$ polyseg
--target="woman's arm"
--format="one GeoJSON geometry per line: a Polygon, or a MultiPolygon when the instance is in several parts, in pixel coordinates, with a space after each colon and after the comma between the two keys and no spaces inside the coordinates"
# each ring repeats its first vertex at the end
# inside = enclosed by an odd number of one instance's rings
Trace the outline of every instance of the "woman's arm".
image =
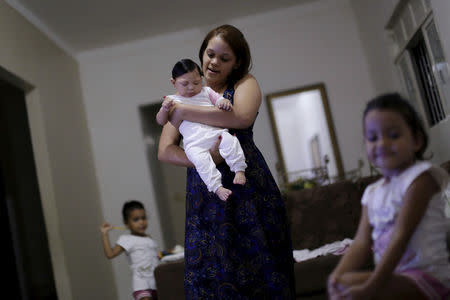
{"type": "Polygon", "coordinates": [[[231,111],[226,111],[219,109],[216,107],[205,107],[182,104],[176,104],[175,108],[170,118],[170,122],[176,126],[180,124],[182,120],[186,120],[224,128],[233,128],[240,129],[247,128],[252,125],[256,118],[261,102],[261,92],[258,84],[255,78],[252,75],[248,74],[236,84],[234,97],[233,108],[231,111]]]}
{"type": "MultiPolygon", "coordinates": [[[[159,142],[158,149],[158,160],[180,166],[189,167],[195,167],[187,157],[183,149],[179,145],[181,138],[181,136],[179,132],[171,123],[167,123],[163,128],[159,142]]],[[[211,155],[215,164],[218,164],[224,161],[224,160],[220,155],[218,148],[221,141],[219,138],[210,150],[211,155]]]]}
{"type": "Polygon", "coordinates": [[[181,138],[179,131],[170,123],[166,123],[163,127],[159,142],[158,149],[158,159],[164,162],[180,166],[189,167],[193,167],[193,165],[187,157],[183,149],[179,145],[181,138]]]}
{"type": "Polygon", "coordinates": [[[409,241],[421,220],[433,195],[439,191],[439,186],[429,172],[425,172],[415,179],[406,192],[404,196],[403,203],[396,221],[394,225],[394,230],[389,245],[380,261],[377,265],[372,275],[365,284],[366,288],[373,291],[377,290],[385,284],[396,267],[403,255],[409,241]]]}

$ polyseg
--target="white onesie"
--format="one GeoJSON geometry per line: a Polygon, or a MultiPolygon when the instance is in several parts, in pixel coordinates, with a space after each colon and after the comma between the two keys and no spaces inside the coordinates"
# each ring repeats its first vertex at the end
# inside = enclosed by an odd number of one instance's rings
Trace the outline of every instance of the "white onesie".
{"type": "MultiPolygon", "coordinates": [[[[184,120],[180,125],[179,130],[183,137],[184,150],[188,158],[195,166],[197,171],[210,192],[215,192],[222,185],[221,180],[221,175],[216,166],[210,154],[209,150],[214,144],[219,136],[223,136],[219,147],[219,151],[221,155],[225,160],[232,172],[244,171],[247,167],[244,154],[238,139],[229,133],[227,129],[207,125],[184,120]]],[[[213,106],[223,97],[208,87],[203,87],[200,93],[192,97],[185,97],[177,95],[168,95],[175,101],[186,104],[204,106],[213,106]]]]}

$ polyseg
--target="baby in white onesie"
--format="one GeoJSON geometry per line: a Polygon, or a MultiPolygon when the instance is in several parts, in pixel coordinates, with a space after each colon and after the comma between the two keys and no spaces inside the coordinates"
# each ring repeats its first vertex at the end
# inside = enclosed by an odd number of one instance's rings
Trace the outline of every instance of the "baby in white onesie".
{"type": "MultiPolygon", "coordinates": [[[[229,133],[227,129],[207,125],[184,120],[179,127],[179,131],[183,137],[184,149],[188,158],[194,165],[197,171],[210,192],[216,193],[221,200],[225,200],[232,194],[231,190],[224,188],[221,181],[221,174],[217,169],[209,151],[220,136],[221,140],[219,147],[219,152],[230,168],[230,170],[236,174],[233,183],[244,185],[246,181],[245,172],[246,167],[245,158],[243,151],[237,138],[229,133]]],[[[157,121],[160,125],[165,125],[169,117],[169,113],[175,102],[203,106],[215,106],[224,110],[232,110],[232,103],[208,87],[203,87],[200,67],[196,63],[189,59],[183,59],[176,63],[172,71],[172,76],[171,81],[176,90],[176,94],[165,97],[161,108],[156,117],[157,121]]]]}

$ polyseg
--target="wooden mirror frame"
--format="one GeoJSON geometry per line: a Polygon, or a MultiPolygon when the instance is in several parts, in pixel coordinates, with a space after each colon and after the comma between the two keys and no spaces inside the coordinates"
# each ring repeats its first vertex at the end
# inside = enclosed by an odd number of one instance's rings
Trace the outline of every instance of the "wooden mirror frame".
{"type": "Polygon", "coordinates": [[[337,177],[340,178],[344,176],[344,173],[341,156],[339,149],[335,132],[327,95],[324,83],[319,83],[310,85],[278,92],[271,93],[266,95],[266,99],[273,133],[277,150],[283,179],[285,183],[289,183],[287,170],[285,160],[283,156],[283,150],[278,132],[279,132],[274,113],[273,102],[277,100],[277,98],[310,91],[318,90],[320,93],[329,135],[337,172],[337,177]]]}

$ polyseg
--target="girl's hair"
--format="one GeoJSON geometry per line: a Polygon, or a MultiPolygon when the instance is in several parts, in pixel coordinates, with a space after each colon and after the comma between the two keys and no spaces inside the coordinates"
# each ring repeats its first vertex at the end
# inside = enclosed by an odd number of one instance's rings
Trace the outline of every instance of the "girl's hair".
{"type": "Polygon", "coordinates": [[[240,30],[235,27],[231,25],[225,24],[214,29],[209,32],[204,39],[199,51],[199,58],[202,65],[203,65],[203,55],[206,48],[210,40],[216,36],[220,36],[228,45],[232,50],[236,58],[237,68],[232,71],[227,80],[227,82],[233,84],[235,83],[249,73],[252,63],[250,51],[249,46],[244,36],[240,30]]]}
{"type": "Polygon", "coordinates": [[[193,70],[197,69],[200,75],[201,76],[202,76],[202,72],[200,67],[195,62],[190,59],[180,59],[174,66],[172,70],[172,78],[175,79],[178,77],[190,72],[195,71],[193,70]]]}
{"type": "Polygon", "coordinates": [[[403,118],[410,129],[412,133],[415,138],[422,138],[423,142],[422,147],[415,153],[416,159],[422,160],[424,159],[423,155],[428,145],[429,138],[427,134],[422,120],[416,111],[410,103],[398,93],[387,93],[389,94],[384,94],[377,97],[368,102],[364,111],[363,118],[363,127],[366,115],[371,111],[375,109],[382,110],[389,110],[399,114],[403,118]]]}
{"type": "Polygon", "coordinates": [[[127,224],[129,217],[130,213],[134,210],[137,209],[145,209],[142,203],[136,200],[131,200],[126,202],[125,202],[122,208],[122,214],[124,223],[127,224]]]}

